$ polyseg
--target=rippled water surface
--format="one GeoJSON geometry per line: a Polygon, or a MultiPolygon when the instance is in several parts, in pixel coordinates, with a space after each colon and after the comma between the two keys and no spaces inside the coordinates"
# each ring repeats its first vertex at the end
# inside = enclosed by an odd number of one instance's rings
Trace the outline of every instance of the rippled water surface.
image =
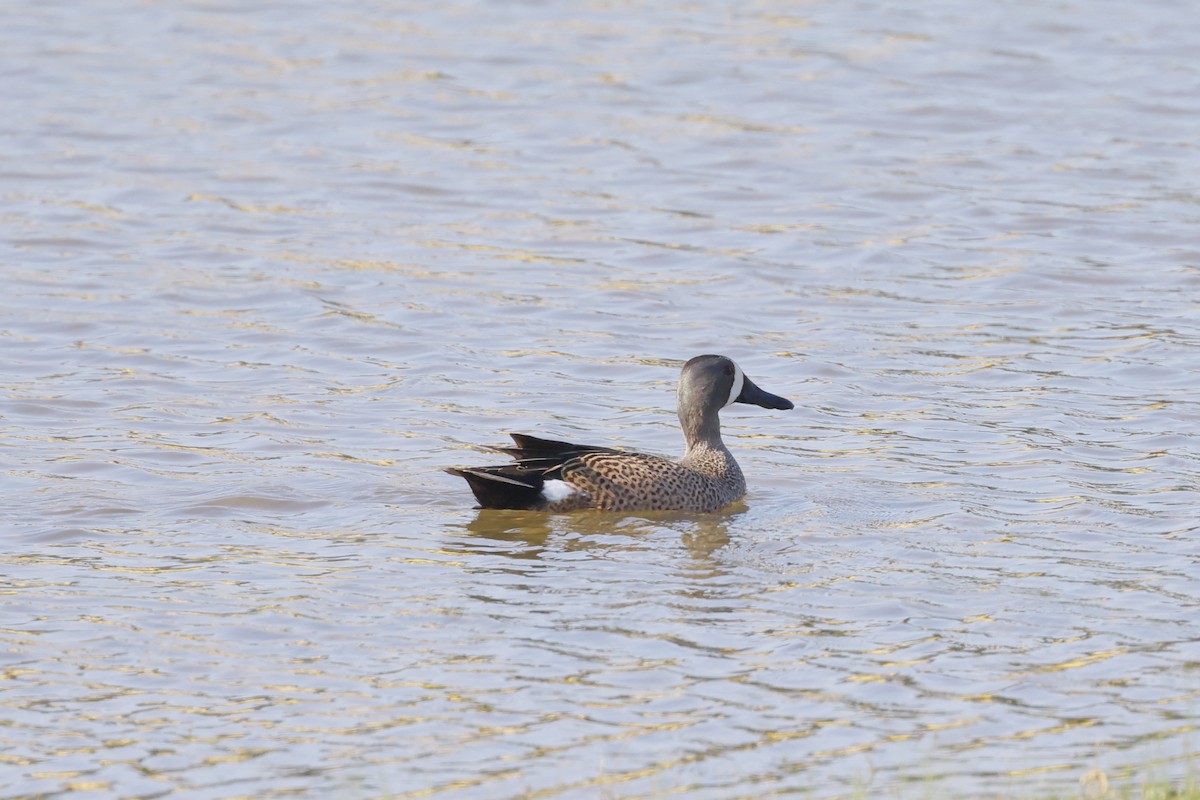
{"type": "Polygon", "coordinates": [[[1200,773],[1200,492],[1200,127],[1200,39],[1189,3],[874,3],[192,3],[19,1],[0,9],[0,349],[4,555],[0,556],[0,796],[618,798],[1074,796],[1200,773]],[[681,360],[706,351],[732,355],[761,386],[797,402],[791,413],[739,406],[724,412],[725,434],[751,485],[746,501],[716,516],[477,512],[463,482],[440,469],[484,460],[508,430],[678,454],[673,388],[681,360]]]}

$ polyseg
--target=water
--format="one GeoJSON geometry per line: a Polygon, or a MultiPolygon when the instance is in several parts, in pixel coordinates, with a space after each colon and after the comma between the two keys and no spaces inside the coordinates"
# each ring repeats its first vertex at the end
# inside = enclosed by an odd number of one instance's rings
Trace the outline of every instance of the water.
{"type": "Polygon", "coordinates": [[[3,563],[0,783],[3,797],[877,797],[1074,795],[1106,778],[1114,788],[1195,775],[1200,684],[1200,549],[1197,545],[1200,240],[1197,35],[1184,3],[837,3],[179,4],[13,3],[0,12],[0,205],[3,563]],[[476,462],[510,430],[678,454],[672,390],[681,360],[705,351],[731,354],[761,387],[796,400],[795,412],[734,407],[723,422],[751,486],[745,502],[715,516],[481,513],[445,466],[476,462]]]}

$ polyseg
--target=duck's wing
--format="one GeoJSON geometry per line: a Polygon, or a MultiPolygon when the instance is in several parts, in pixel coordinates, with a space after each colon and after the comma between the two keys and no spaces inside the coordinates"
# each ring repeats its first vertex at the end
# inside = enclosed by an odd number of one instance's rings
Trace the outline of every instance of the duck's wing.
{"type": "Polygon", "coordinates": [[[621,451],[603,447],[577,444],[561,441],[544,439],[526,434],[509,433],[516,445],[515,447],[500,447],[494,448],[512,456],[522,468],[542,470],[546,478],[563,479],[561,470],[564,464],[572,459],[591,453],[621,454],[621,451]]]}

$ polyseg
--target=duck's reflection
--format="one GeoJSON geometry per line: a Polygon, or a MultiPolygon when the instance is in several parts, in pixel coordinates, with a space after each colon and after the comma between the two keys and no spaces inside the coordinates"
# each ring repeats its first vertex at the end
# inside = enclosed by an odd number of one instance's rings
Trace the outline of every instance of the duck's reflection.
{"type": "Polygon", "coordinates": [[[748,511],[744,503],[739,502],[717,513],[659,512],[642,512],[634,514],[583,511],[569,514],[552,514],[543,512],[479,509],[474,519],[463,526],[469,535],[459,538],[453,548],[461,552],[496,555],[499,551],[512,558],[539,559],[550,549],[557,551],[610,551],[614,549],[642,549],[649,537],[667,531],[677,532],[680,542],[693,558],[707,560],[730,542],[730,532],[748,511]],[[498,543],[509,543],[516,546],[509,548],[497,548],[498,543]]]}

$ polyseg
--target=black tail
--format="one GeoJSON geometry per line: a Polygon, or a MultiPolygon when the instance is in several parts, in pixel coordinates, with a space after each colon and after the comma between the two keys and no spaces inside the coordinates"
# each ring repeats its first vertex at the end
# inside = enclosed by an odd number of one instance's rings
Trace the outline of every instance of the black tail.
{"type": "Polygon", "coordinates": [[[521,434],[509,433],[517,447],[500,447],[494,448],[513,456],[517,463],[509,465],[445,469],[449,473],[466,479],[481,508],[508,509],[538,509],[546,503],[542,493],[546,479],[562,479],[561,469],[564,463],[581,454],[593,452],[620,452],[607,448],[574,444],[521,434]]]}
{"type": "Polygon", "coordinates": [[[465,479],[482,508],[507,509],[535,509],[543,503],[542,491],[545,479],[539,470],[527,470],[518,465],[466,468],[449,468],[445,471],[465,479]]]}

